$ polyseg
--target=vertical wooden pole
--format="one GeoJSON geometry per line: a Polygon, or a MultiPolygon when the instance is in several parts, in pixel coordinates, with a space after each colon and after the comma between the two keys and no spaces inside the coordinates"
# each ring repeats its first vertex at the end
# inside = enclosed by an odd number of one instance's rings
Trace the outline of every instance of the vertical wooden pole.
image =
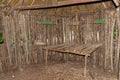
{"type": "Polygon", "coordinates": [[[111,63],[111,68],[112,72],[114,68],[113,59],[113,43],[114,39],[113,41],[113,35],[115,23],[115,11],[112,11],[111,14],[112,18],[111,16],[111,22],[110,20],[111,24],[111,27],[110,25],[111,30],[109,31],[111,31],[110,36],[110,51],[111,63]]]}
{"type": "Polygon", "coordinates": [[[118,7],[117,11],[116,15],[117,13],[117,19],[118,29],[118,33],[117,46],[117,62],[118,66],[117,64],[118,68],[118,77],[117,75],[118,80],[120,80],[120,14],[119,13],[120,11],[118,7]]]}
{"type": "MultiPolygon", "coordinates": [[[[105,33],[105,56],[104,54],[105,57],[104,68],[107,68],[108,58],[107,53],[108,55],[108,22],[106,22],[105,27],[105,31],[104,29],[105,33]]],[[[109,21],[108,18],[108,16],[106,12],[105,20],[109,21]]]]}
{"type": "Polygon", "coordinates": [[[28,45],[28,41],[27,30],[27,26],[26,21],[27,23],[25,15],[21,15],[22,20],[24,21],[23,24],[23,31],[25,43],[24,44],[25,49],[26,61],[28,65],[29,63],[29,54],[28,45]]]}
{"type": "Polygon", "coordinates": [[[87,74],[86,76],[87,70],[87,57],[89,56],[85,55],[85,61],[84,72],[84,76],[85,80],[86,80],[86,78],[87,74]]]}
{"type": "Polygon", "coordinates": [[[79,40],[79,28],[78,24],[79,26],[78,15],[76,12],[76,28],[77,26],[76,31],[77,31],[76,36],[77,36],[76,38],[77,40],[76,39],[77,43],[81,42],[79,40]]]}
{"type": "Polygon", "coordinates": [[[3,70],[2,66],[2,63],[0,59],[0,72],[3,72],[2,68],[3,70]]]}
{"type": "Polygon", "coordinates": [[[48,60],[47,62],[48,54],[48,49],[46,49],[45,58],[45,65],[47,68],[48,60]]]}
{"type": "MultiPolygon", "coordinates": [[[[63,38],[62,43],[65,43],[66,38],[65,25],[65,18],[62,18],[62,24],[63,34],[62,32],[63,36],[62,35],[63,38]]],[[[65,58],[66,54],[63,54],[64,61],[65,59],[66,61],[66,56],[65,58]]]]}

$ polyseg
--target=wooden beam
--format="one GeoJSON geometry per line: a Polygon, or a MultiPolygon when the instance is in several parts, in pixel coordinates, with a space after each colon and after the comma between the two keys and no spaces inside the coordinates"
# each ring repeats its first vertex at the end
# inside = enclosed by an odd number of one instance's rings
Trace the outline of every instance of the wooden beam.
{"type": "Polygon", "coordinates": [[[15,9],[19,9],[24,10],[27,9],[38,9],[51,8],[58,7],[71,5],[83,3],[94,2],[98,2],[103,0],[68,0],[66,1],[60,1],[49,4],[45,4],[37,5],[23,6],[20,6],[15,9]]]}
{"type": "Polygon", "coordinates": [[[119,0],[113,0],[113,1],[117,7],[118,5],[119,7],[120,1],[119,0]]]}

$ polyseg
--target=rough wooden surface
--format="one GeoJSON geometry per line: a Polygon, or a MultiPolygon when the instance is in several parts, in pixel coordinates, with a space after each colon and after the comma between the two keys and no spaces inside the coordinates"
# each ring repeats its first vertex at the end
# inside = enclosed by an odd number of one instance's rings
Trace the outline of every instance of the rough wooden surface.
{"type": "Polygon", "coordinates": [[[95,2],[99,2],[103,0],[70,0],[68,1],[61,1],[53,2],[51,5],[50,3],[48,4],[34,5],[26,6],[20,6],[15,9],[17,9],[21,10],[30,9],[38,9],[51,8],[64,6],[73,5],[82,3],[95,2]]]}
{"type": "MultiPolygon", "coordinates": [[[[119,53],[119,49],[118,45],[119,41],[118,31],[117,32],[117,38],[113,40],[113,28],[116,26],[118,30],[118,19],[116,20],[117,17],[115,12],[110,9],[106,10],[100,10],[93,12],[87,8],[84,7],[92,7],[94,6],[87,5],[85,6],[75,6],[63,8],[55,9],[38,10],[28,11],[16,11],[9,15],[2,14],[2,20],[3,32],[5,37],[5,41],[4,46],[0,47],[2,51],[1,50],[0,57],[0,64],[1,72],[5,72],[8,71],[13,68],[19,68],[26,64],[40,63],[44,61],[44,56],[45,50],[43,50],[44,45],[37,45],[36,46],[35,41],[39,41],[44,42],[46,46],[50,45],[57,45],[67,43],[74,43],[72,42],[78,43],[81,45],[90,43],[89,44],[101,43],[103,44],[95,53],[94,51],[89,60],[89,61],[93,66],[93,63],[96,67],[99,66],[111,72],[117,72],[118,70],[118,65],[119,59],[118,57],[119,53]],[[105,19],[105,22],[94,23],[96,19],[102,19],[100,18],[105,19]],[[47,24],[43,24],[43,20],[48,20],[52,22],[54,23],[49,25],[47,24]]],[[[78,56],[70,54],[66,54],[64,55],[59,52],[57,52],[49,51],[48,56],[49,54],[48,59],[59,60],[64,60],[63,57],[66,59],[75,61],[79,61],[83,62],[83,57],[78,56]],[[61,54],[56,54],[56,53],[60,53],[61,54]]],[[[74,48],[70,47],[67,47],[72,49],[70,50],[74,50],[74,48]]],[[[94,10],[98,8],[96,8],[91,9],[94,10]]],[[[75,47],[76,49],[80,47],[75,47]]],[[[87,52],[88,50],[84,51],[87,52]]],[[[88,47],[91,48],[93,47],[88,47]]]]}
{"type": "Polygon", "coordinates": [[[95,50],[101,46],[103,45],[101,44],[83,44],[83,45],[72,43],[74,44],[63,44],[57,45],[53,46],[55,45],[46,47],[43,49],[49,50],[61,52],[71,53],[75,54],[84,55],[90,56],[91,53],[95,51],[93,50],[95,50]]]}

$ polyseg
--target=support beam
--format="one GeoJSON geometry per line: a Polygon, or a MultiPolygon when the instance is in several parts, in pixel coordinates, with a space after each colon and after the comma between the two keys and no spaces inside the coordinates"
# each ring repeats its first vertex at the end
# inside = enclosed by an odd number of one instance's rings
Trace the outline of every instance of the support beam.
{"type": "Polygon", "coordinates": [[[83,3],[93,2],[97,2],[102,1],[104,0],[68,0],[66,1],[60,1],[49,4],[33,5],[27,6],[20,6],[15,9],[19,9],[24,10],[27,9],[41,9],[50,8],[59,7],[71,5],[83,3]]]}
{"type": "Polygon", "coordinates": [[[113,0],[113,1],[117,7],[118,5],[119,7],[120,1],[120,0],[113,0]]]}

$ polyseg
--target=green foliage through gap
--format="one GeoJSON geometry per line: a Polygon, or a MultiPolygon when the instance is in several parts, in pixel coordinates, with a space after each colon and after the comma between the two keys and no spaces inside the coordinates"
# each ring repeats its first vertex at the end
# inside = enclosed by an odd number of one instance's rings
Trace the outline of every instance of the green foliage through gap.
{"type": "Polygon", "coordinates": [[[49,25],[53,24],[53,22],[48,20],[45,20],[41,23],[49,25]]]}
{"type": "Polygon", "coordinates": [[[0,44],[4,43],[4,40],[3,33],[0,33],[0,44]]]}
{"type": "Polygon", "coordinates": [[[105,19],[103,18],[99,19],[97,19],[96,18],[95,23],[101,23],[105,22],[105,19]]]}
{"type": "Polygon", "coordinates": [[[116,39],[117,33],[117,29],[118,28],[114,27],[113,36],[114,39],[116,39]]]}

